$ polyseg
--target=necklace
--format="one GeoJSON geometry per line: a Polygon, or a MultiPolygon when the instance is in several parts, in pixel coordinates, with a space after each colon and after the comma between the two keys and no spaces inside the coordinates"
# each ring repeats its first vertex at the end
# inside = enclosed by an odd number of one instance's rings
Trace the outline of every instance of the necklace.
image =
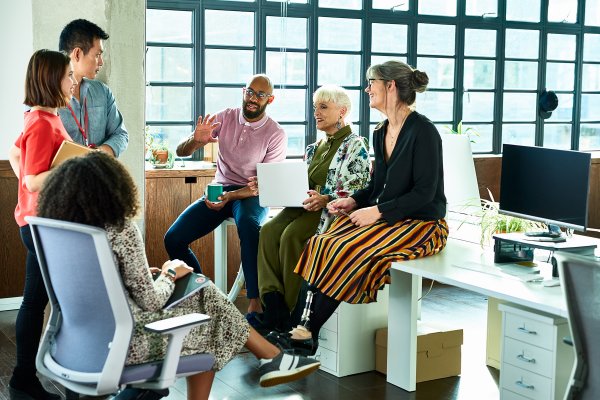
{"type": "Polygon", "coordinates": [[[396,142],[395,141],[401,130],[408,116],[411,112],[411,110],[407,110],[400,124],[400,126],[395,135],[391,133],[391,129],[389,133],[388,133],[390,138],[392,142],[396,142]]]}

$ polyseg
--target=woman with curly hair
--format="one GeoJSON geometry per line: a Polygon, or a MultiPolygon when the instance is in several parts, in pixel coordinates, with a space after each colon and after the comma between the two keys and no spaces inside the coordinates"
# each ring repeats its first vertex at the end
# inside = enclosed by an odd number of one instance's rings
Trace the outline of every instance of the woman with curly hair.
{"type": "Polygon", "coordinates": [[[9,152],[9,160],[15,175],[19,178],[18,191],[18,202],[14,213],[16,221],[20,228],[20,234],[27,251],[23,300],[16,319],[16,340],[17,362],[9,383],[9,391],[11,398],[44,400],[59,400],[59,396],[45,390],[36,376],[35,360],[42,330],[44,310],[49,300],[44,286],[29,227],[24,217],[35,215],[39,190],[49,174],[52,161],[63,141],[71,141],[58,115],[58,109],[66,106],[72,95],[75,82],[69,57],[62,53],[49,50],[38,50],[31,56],[26,73],[24,104],[32,108],[24,114],[24,128],[9,152]]]}
{"type": "Polygon", "coordinates": [[[441,137],[432,122],[414,109],[417,92],[424,92],[428,83],[428,75],[402,62],[390,61],[370,67],[367,72],[368,83],[365,91],[369,97],[369,106],[382,112],[387,118],[376,127],[373,133],[375,160],[372,178],[367,188],[359,190],[347,198],[337,199],[328,204],[329,213],[339,215],[327,232],[310,239],[294,271],[317,289],[312,302],[313,311],[308,328],[301,326],[291,331],[291,337],[282,335],[281,339],[289,346],[315,353],[320,329],[343,301],[350,303],[367,303],[376,301],[378,292],[390,279],[389,270],[391,262],[407,260],[436,254],[445,247],[448,231],[445,220],[446,200],[444,193],[441,137]]]}
{"type": "Polygon", "coordinates": [[[186,355],[207,352],[216,356],[213,370],[187,377],[188,399],[208,399],[215,372],[219,370],[245,346],[260,360],[260,386],[270,386],[298,379],[318,369],[320,363],[311,359],[286,354],[266,340],[248,325],[244,317],[231,302],[211,283],[173,308],[164,311],[163,307],[173,292],[176,281],[194,270],[179,259],[168,261],[158,270],[161,276],[153,280],[140,231],[132,220],[138,210],[137,191],[130,175],[119,161],[101,152],[93,152],[85,156],[67,160],[47,180],[39,199],[38,216],[96,226],[105,229],[117,261],[135,323],[134,335],[131,341],[126,364],[138,364],[164,358],[166,346],[161,336],[144,330],[143,326],[153,321],[194,312],[208,314],[212,318],[208,324],[193,328],[183,341],[182,355],[186,355]]]}

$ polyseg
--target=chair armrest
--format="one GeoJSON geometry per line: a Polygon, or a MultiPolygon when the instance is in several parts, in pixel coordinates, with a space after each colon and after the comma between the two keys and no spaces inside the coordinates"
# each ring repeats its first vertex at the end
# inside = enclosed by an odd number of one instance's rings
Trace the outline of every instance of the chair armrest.
{"type": "Polygon", "coordinates": [[[145,329],[151,332],[157,333],[166,334],[180,330],[188,331],[195,326],[209,321],[211,317],[204,314],[196,313],[191,313],[181,316],[179,316],[153,322],[145,325],[145,329]]]}
{"type": "Polygon", "coordinates": [[[563,343],[564,343],[568,345],[573,346],[573,341],[571,337],[563,337],[563,343]]]}
{"type": "Polygon", "coordinates": [[[154,322],[145,325],[145,329],[151,332],[169,335],[168,343],[160,374],[155,383],[147,387],[158,388],[166,388],[175,383],[177,369],[179,362],[183,341],[185,337],[193,327],[210,321],[210,316],[198,313],[192,313],[181,316],[174,317],[154,322]]]}

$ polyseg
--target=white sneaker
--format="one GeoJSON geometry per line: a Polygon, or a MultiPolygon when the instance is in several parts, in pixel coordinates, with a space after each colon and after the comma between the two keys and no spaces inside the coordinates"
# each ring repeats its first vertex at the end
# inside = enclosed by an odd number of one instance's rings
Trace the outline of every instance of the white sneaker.
{"type": "Polygon", "coordinates": [[[279,355],[272,359],[261,359],[260,364],[259,371],[261,375],[260,382],[260,386],[264,387],[268,387],[297,380],[302,378],[317,370],[320,366],[320,362],[310,358],[285,353],[282,351],[279,355]]]}

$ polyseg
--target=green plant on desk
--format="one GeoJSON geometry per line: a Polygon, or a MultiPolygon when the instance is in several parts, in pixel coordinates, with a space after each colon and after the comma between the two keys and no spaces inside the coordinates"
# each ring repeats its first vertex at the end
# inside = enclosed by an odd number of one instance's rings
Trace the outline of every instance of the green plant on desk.
{"type": "Polygon", "coordinates": [[[145,148],[147,156],[147,159],[153,166],[163,168],[172,168],[174,161],[174,154],[169,149],[167,143],[163,140],[157,138],[149,131],[149,127],[146,127],[145,132],[145,148]]]}
{"type": "Polygon", "coordinates": [[[460,135],[464,135],[468,136],[471,143],[475,143],[472,136],[480,136],[479,132],[474,128],[472,127],[463,128],[463,124],[461,120],[457,125],[456,131],[452,126],[444,126],[444,128],[448,130],[448,133],[453,134],[460,135]]]}

